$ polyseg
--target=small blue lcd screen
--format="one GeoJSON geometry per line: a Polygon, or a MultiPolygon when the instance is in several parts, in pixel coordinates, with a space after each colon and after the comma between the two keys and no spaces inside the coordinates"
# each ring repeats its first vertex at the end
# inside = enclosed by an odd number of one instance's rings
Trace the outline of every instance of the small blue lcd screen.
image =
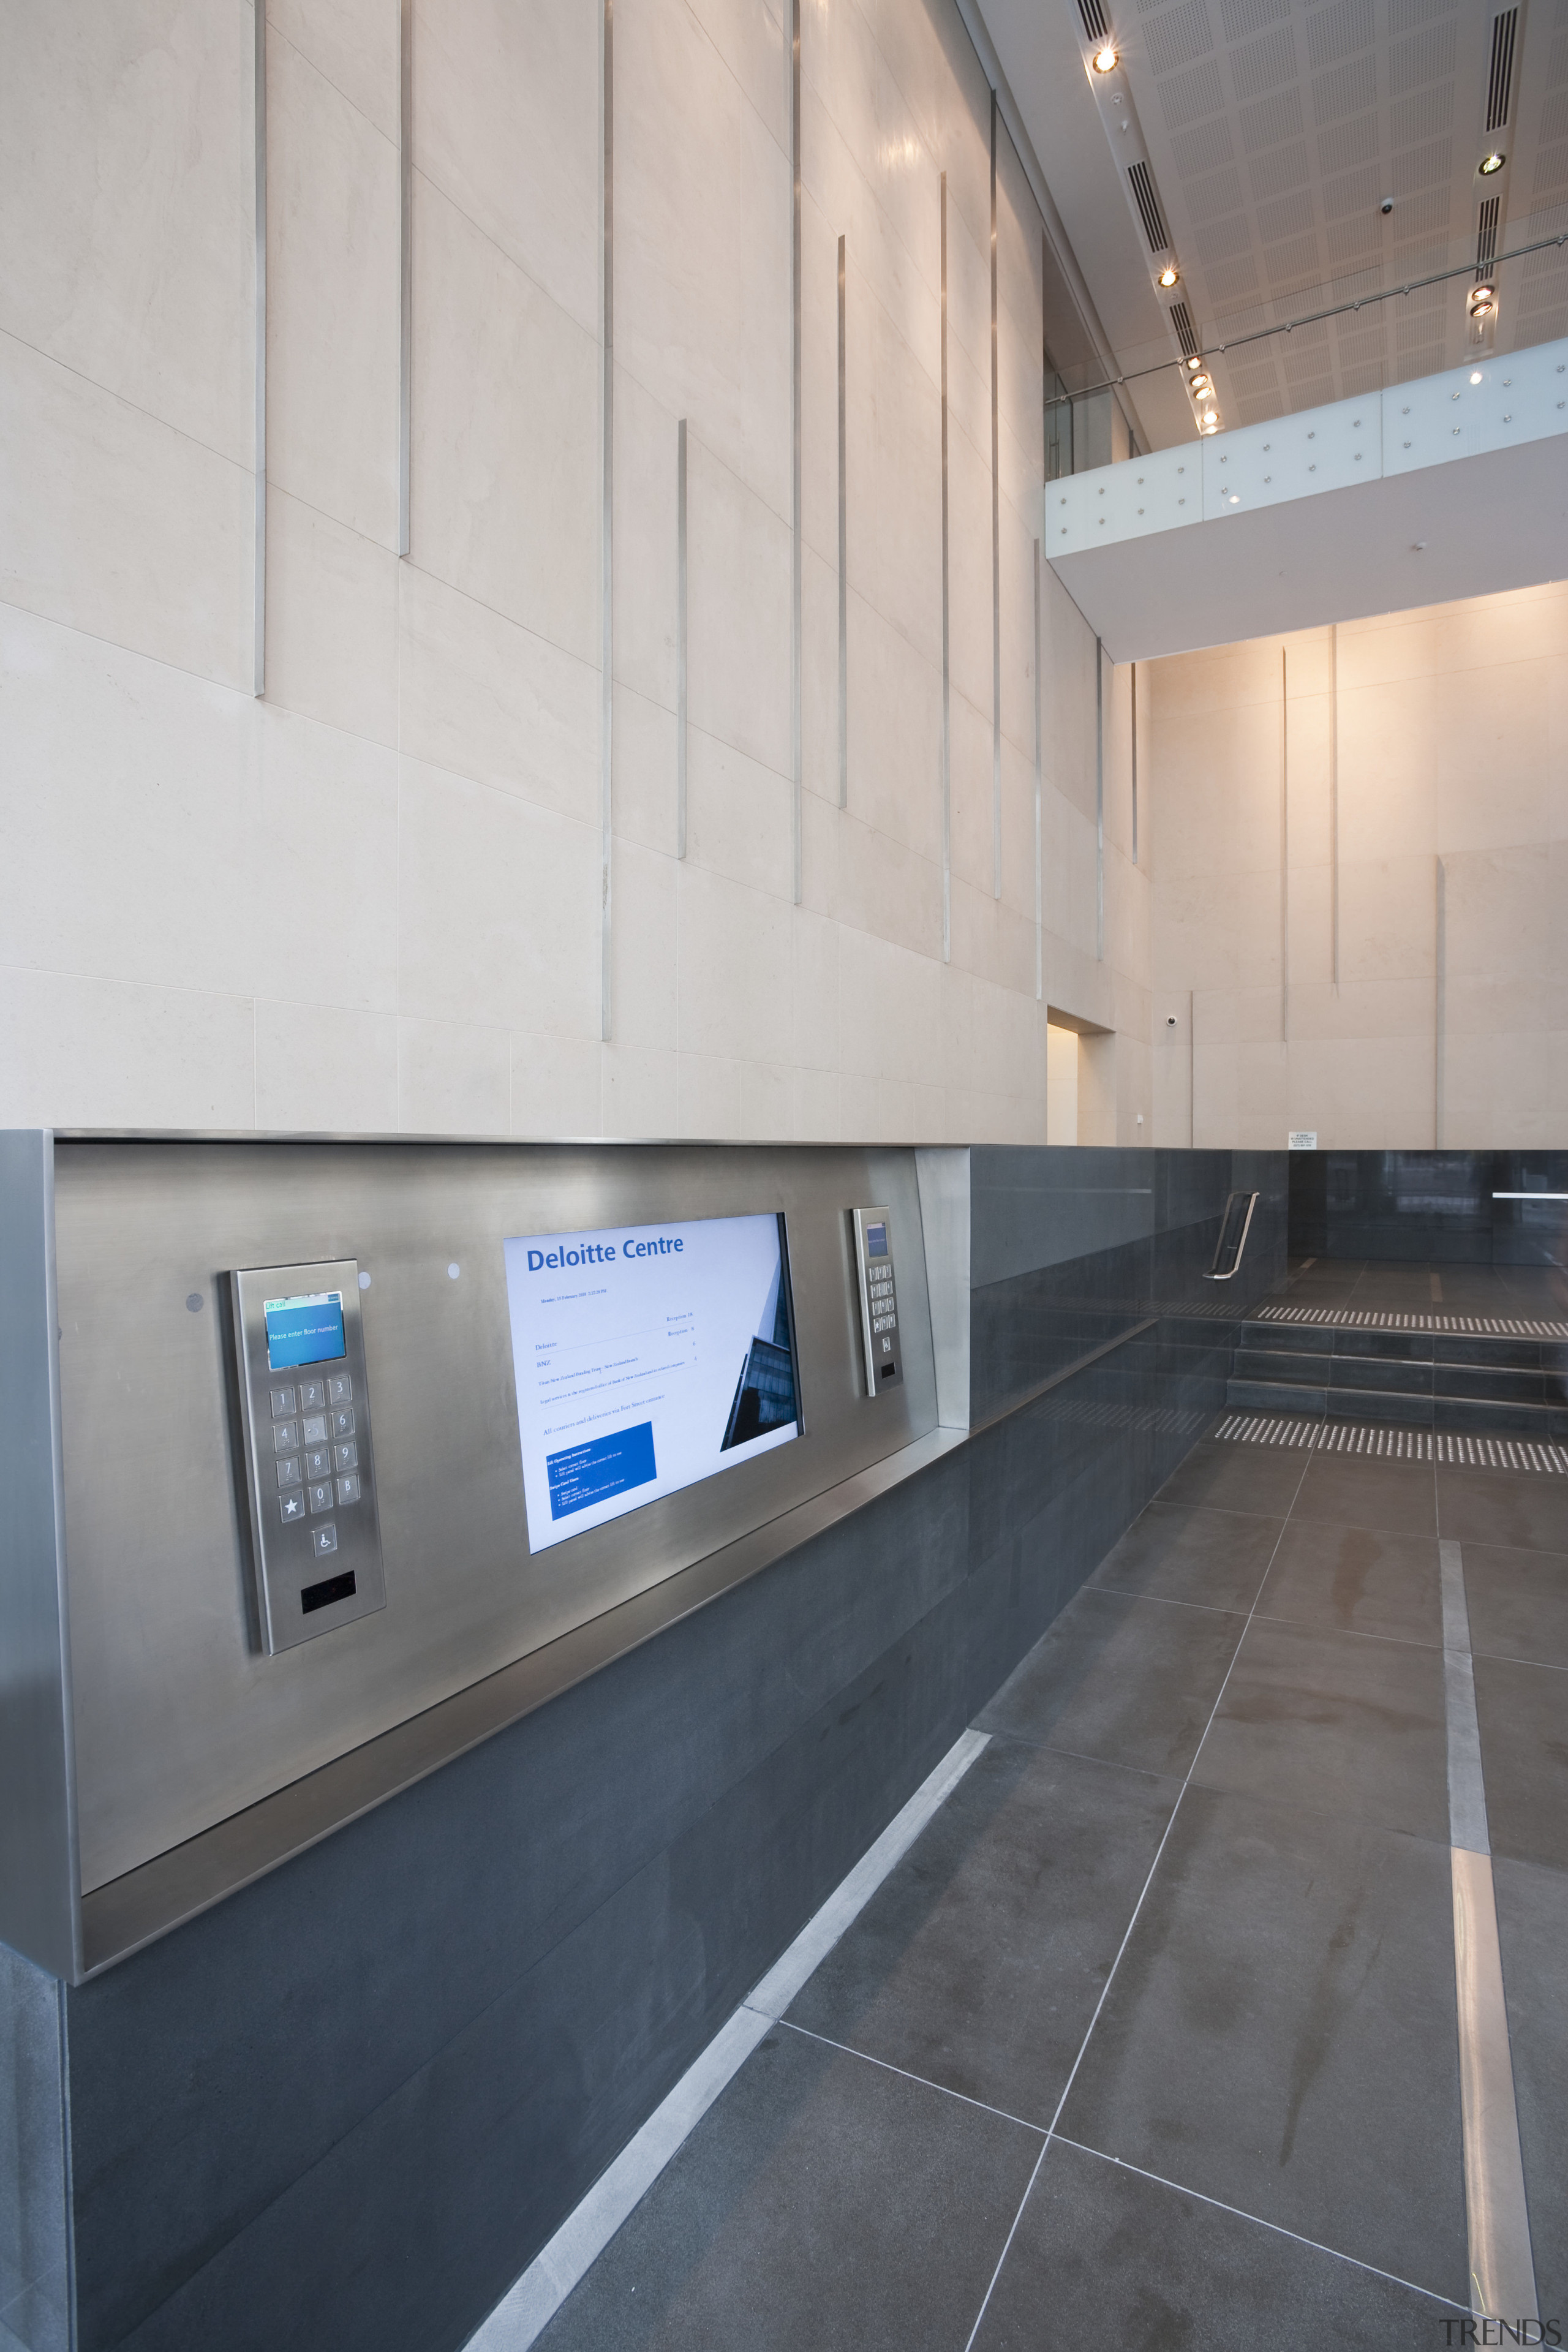
{"type": "Polygon", "coordinates": [[[264,1301],[269,1369],[276,1371],[342,1358],[346,1353],[342,1292],[338,1291],[264,1301]]]}
{"type": "Polygon", "coordinates": [[[868,1223],[865,1229],[868,1257],[886,1257],[888,1254],[887,1227],[883,1222],[868,1223]]]}

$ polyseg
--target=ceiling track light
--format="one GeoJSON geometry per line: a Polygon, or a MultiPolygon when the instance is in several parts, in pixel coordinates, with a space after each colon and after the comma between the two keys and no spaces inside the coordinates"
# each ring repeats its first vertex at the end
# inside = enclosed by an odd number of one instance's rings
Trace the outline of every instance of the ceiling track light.
{"type": "Polygon", "coordinates": [[[1205,373],[1200,373],[1190,380],[1189,389],[1195,397],[1211,394],[1213,389],[1212,379],[1205,373]]]}
{"type": "Polygon", "coordinates": [[[1158,272],[1157,284],[1163,289],[1173,289],[1179,281],[1179,271],[1173,263],[1168,263],[1158,272]]]}
{"type": "Polygon", "coordinates": [[[1496,289],[1489,283],[1483,281],[1473,287],[1467,299],[1467,309],[1469,318],[1474,320],[1484,320],[1494,315],[1497,308],[1496,289]]]}
{"type": "Polygon", "coordinates": [[[1119,61],[1119,54],[1114,45],[1108,41],[1093,55],[1092,61],[1093,69],[1100,74],[1108,74],[1114,70],[1119,61]]]}
{"type": "Polygon", "coordinates": [[[1197,373],[1202,367],[1203,363],[1201,358],[1196,356],[1189,356],[1185,362],[1186,367],[1190,373],[1197,373]]]}

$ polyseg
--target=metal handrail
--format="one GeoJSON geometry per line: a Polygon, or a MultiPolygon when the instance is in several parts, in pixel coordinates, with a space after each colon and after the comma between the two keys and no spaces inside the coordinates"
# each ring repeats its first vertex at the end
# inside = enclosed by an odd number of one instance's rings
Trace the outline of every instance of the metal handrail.
{"type": "Polygon", "coordinates": [[[1213,1263],[1202,1278],[1214,1281],[1226,1281],[1234,1277],[1241,1264],[1253,1216],[1259,1195],[1255,1190],[1251,1192],[1233,1192],[1227,1198],[1213,1263]],[[1226,1238],[1233,1230],[1239,1203],[1246,1204],[1238,1236],[1232,1246],[1226,1238]],[[1231,1263],[1222,1270],[1222,1262],[1229,1250],[1231,1263]]]}

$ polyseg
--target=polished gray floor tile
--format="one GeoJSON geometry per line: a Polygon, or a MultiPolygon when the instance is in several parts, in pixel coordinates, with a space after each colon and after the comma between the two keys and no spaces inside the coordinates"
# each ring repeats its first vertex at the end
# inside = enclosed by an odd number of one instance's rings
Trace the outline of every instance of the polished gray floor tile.
{"type": "Polygon", "coordinates": [[[1440,1536],[1460,1541],[1568,1553],[1568,1478],[1544,1474],[1475,1470],[1438,1466],[1436,1477],[1440,1536]]]}
{"type": "Polygon", "coordinates": [[[1448,1816],[1444,1672],[1441,1650],[1255,1618],[1243,1641],[1217,1713],[1193,1769],[1195,1781],[1355,1819],[1447,1844],[1448,1816]]]}
{"type": "Polygon", "coordinates": [[[1568,1555],[1466,1542],[1462,1549],[1472,1649],[1476,1651],[1568,1668],[1568,1555]]]}
{"type": "Polygon", "coordinates": [[[1541,2312],[1557,2318],[1566,2340],[1568,2333],[1568,2143],[1563,2122],[1568,2112],[1568,1875],[1498,1857],[1493,1868],[1520,2132],[1541,2312]]]}
{"type": "Polygon", "coordinates": [[[978,1759],[910,1851],[805,1987],[788,2014],[793,2022],[1032,2122],[1049,2124],[1176,1800],[1177,1782],[998,1739],[978,1759]]]}
{"type": "Polygon", "coordinates": [[[1165,1600],[1246,1612],[1254,1602],[1284,1523],[1281,1517],[1152,1502],[1093,1574],[1090,1584],[1165,1600]]]}
{"type": "Polygon", "coordinates": [[[1457,2316],[1452,2306],[1071,2145],[1053,2140],[1030,2194],[975,2341],[974,2352],[1051,2352],[1061,2343],[1102,2345],[1128,2352],[1319,2352],[1326,2346],[1443,2347],[1442,2319],[1457,2316]]]}
{"type": "Polygon", "coordinates": [[[1184,1775],[1196,1749],[1246,1621],[1243,1616],[1088,1589],[1082,1590],[975,1720],[979,1728],[1155,1773],[1184,1775]]]}
{"type": "Polygon", "coordinates": [[[1447,1848],[1352,1821],[1189,1787],[1060,2120],[1064,2134],[1447,2296],[1463,2295],[1467,2266],[1455,2013],[1450,1866],[1447,1848]]]}
{"type": "Polygon", "coordinates": [[[1291,1514],[1295,1519],[1330,1522],[1395,1533],[1433,1536],[1436,1533],[1433,1469],[1425,1465],[1369,1457],[1319,1454],[1311,1459],[1291,1514]]]}
{"type": "Polygon", "coordinates": [[[1285,1531],[1258,1602],[1258,1615],[1442,1646],[1443,1633],[1439,1557],[1436,1538],[1403,1536],[1376,1529],[1293,1519],[1285,1531]]]}
{"type": "Polygon", "coordinates": [[[1478,1655],[1473,1664],[1489,1836],[1493,1853],[1568,1872],[1568,1672],[1478,1655]]]}
{"type": "Polygon", "coordinates": [[[1162,1504],[1204,1507],[1264,1516],[1282,1517],[1291,1508],[1309,1456],[1297,1449],[1222,1441],[1205,1441],[1195,1445],[1158,1493],[1162,1504]]]}
{"type": "Polygon", "coordinates": [[[538,2339],[542,2352],[951,2352],[966,2339],[1040,2149],[1039,2134],[780,2026],[755,2051],[538,2339]]]}

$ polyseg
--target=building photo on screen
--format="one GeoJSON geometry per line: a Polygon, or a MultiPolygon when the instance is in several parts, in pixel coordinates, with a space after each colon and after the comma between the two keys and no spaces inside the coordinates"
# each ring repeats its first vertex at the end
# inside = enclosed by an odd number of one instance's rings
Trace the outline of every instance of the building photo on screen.
{"type": "Polygon", "coordinates": [[[510,1238],[504,1244],[530,1549],[538,1551],[795,1438],[800,1432],[784,1219],[763,1214],[510,1238]]]}

